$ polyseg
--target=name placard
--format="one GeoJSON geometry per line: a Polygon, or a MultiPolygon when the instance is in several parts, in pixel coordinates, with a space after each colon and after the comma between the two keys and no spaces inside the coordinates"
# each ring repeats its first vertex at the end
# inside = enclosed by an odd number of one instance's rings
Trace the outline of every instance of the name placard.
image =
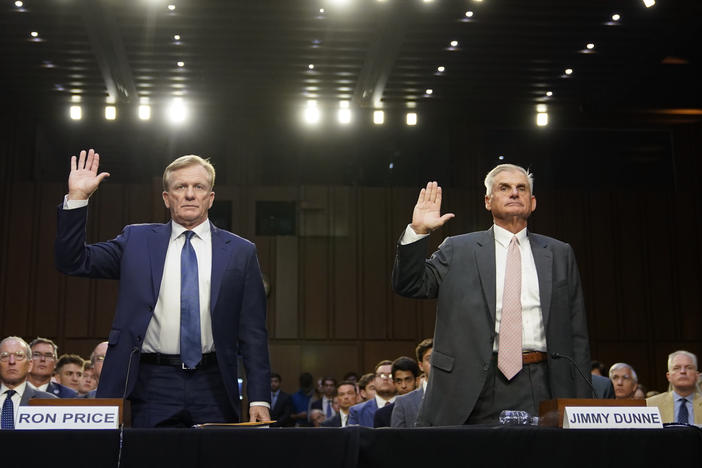
{"type": "Polygon", "coordinates": [[[566,407],[564,413],[563,428],[578,429],[619,428],[662,428],[663,426],[658,407],[636,406],[637,407],[622,406],[614,406],[602,407],[592,406],[590,407],[566,407]]]}
{"type": "Polygon", "coordinates": [[[21,430],[80,429],[119,429],[119,406],[19,406],[18,411],[18,417],[14,429],[21,430]]]}

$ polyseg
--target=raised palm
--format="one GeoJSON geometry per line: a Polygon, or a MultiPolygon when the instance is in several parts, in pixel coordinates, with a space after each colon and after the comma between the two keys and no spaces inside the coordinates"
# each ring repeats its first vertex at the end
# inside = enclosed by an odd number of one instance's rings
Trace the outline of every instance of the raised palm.
{"type": "Polygon", "coordinates": [[[414,208],[411,227],[418,234],[426,234],[436,229],[446,223],[447,221],[455,216],[452,212],[441,215],[442,189],[436,182],[429,182],[426,187],[421,190],[416,204],[414,208]]]}
{"type": "Polygon", "coordinates": [[[68,180],[68,198],[72,200],[87,200],[97,189],[104,178],[109,177],[109,173],[103,172],[98,174],[99,162],[99,154],[90,149],[86,154],[86,150],[81,151],[77,159],[75,155],[71,157],[71,169],[68,180]]]}

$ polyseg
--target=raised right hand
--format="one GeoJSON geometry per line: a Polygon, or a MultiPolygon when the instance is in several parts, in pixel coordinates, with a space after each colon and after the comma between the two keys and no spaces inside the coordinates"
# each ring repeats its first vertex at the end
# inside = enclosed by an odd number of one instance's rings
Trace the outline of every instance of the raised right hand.
{"type": "Polygon", "coordinates": [[[98,174],[99,160],[99,154],[90,149],[87,154],[87,159],[85,150],[81,151],[77,159],[75,155],[71,157],[71,169],[68,180],[68,199],[73,200],[87,200],[97,189],[102,180],[111,174],[104,172],[98,174]]]}
{"type": "Polygon", "coordinates": [[[427,234],[441,226],[456,215],[452,213],[447,213],[442,216],[440,212],[442,197],[442,189],[435,181],[428,183],[426,187],[421,190],[413,212],[411,227],[417,234],[427,234]]]}

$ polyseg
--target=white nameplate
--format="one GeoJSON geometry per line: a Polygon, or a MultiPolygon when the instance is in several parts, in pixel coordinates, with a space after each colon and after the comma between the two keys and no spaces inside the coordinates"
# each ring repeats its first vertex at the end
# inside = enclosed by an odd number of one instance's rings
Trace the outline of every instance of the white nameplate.
{"type": "Polygon", "coordinates": [[[637,407],[618,407],[614,406],[602,407],[566,407],[564,413],[563,428],[580,429],[619,428],[663,428],[662,422],[658,408],[645,406],[637,407]]]}
{"type": "Polygon", "coordinates": [[[119,415],[119,406],[19,406],[18,411],[18,417],[14,429],[34,430],[55,429],[118,429],[119,415]]]}

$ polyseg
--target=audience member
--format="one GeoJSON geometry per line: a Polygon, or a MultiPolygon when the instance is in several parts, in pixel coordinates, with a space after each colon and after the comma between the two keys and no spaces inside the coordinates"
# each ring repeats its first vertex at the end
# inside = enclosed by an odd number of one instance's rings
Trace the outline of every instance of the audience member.
{"type": "Polygon", "coordinates": [[[292,399],[290,395],[280,389],[282,378],[278,373],[271,373],[271,419],[277,422],[271,424],[272,427],[286,427],[293,426],[294,422],[291,417],[293,409],[292,399]]]}
{"type": "Polygon", "coordinates": [[[394,404],[391,417],[391,427],[415,427],[417,416],[424,394],[431,369],[431,356],[433,348],[433,338],[427,338],[419,343],[415,351],[419,367],[423,372],[426,377],[422,382],[417,389],[397,398],[394,404]]]}
{"type": "Polygon", "coordinates": [[[60,398],[74,398],[79,395],[76,391],[66,386],[51,381],[55,371],[57,358],[57,345],[51,340],[46,338],[36,337],[29,345],[31,349],[31,353],[32,367],[28,375],[28,383],[38,390],[50,393],[60,398]]]}
{"type": "Polygon", "coordinates": [[[96,390],[97,386],[97,381],[95,377],[94,367],[90,361],[87,361],[84,366],[83,370],[83,374],[80,382],[78,395],[81,397],[86,398],[90,392],[96,390]]]}
{"type": "Polygon", "coordinates": [[[632,366],[626,363],[614,363],[609,370],[609,376],[614,386],[616,399],[632,399],[637,388],[638,384],[638,377],[632,366]]]}
{"type": "Polygon", "coordinates": [[[27,377],[33,366],[33,361],[30,357],[32,352],[30,346],[21,338],[13,336],[8,336],[0,342],[0,405],[1,410],[0,429],[14,429],[19,406],[26,406],[31,398],[56,398],[53,394],[35,389],[27,383],[27,377]]]}
{"type": "Polygon", "coordinates": [[[637,388],[634,394],[633,398],[636,399],[646,399],[647,389],[643,384],[639,383],[638,382],[637,388]]]}
{"type": "Polygon", "coordinates": [[[322,423],[325,421],[325,417],[323,412],[319,409],[312,409],[310,412],[310,423],[312,427],[321,427],[322,423]]]}
{"type": "Polygon", "coordinates": [[[358,383],[359,377],[357,373],[352,371],[348,372],[344,375],[342,380],[351,382],[355,384],[358,383]]]}
{"type": "Polygon", "coordinates": [[[84,361],[80,356],[73,354],[64,354],[59,359],[56,365],[55,375],[58,383],[67,387],[68,387],[78,393],[81,379],[84,365],[84,361]]]}
{"type": "Polygon", "coordinates": [[[668,371],[666,375],[672,389],[667,392],[651,397],[646,400],[648,406],[658,406],[661,416],[664,423],[676,422],[687,424],[702,424],[702,394],[696,391],[696,385],[699,374],[696,355],[684,350],[679,350],[670,354],[668,358],[668,371]]]}
{"type": "Polygon", "coordinates": [[[332,377],[324,377],[322,380],[322,385],[321,389],[322,393],[321,398],[311,403],[310,408],[313,409],[321,409],[325,415],[325,418],[328,419],[332,417],[336,414],[333,408],[333,398],[336,391],[336,380],[332,377]]]}
{"type": "Polygon", "coordinates": [[[358,385],[359,394],[358,392],[358,403],[361,403],[375,397],[375,374],[371,373],[364,374],[359,380],[358,385]]]}
{"type": "Polygon", "coordinates": [[[325,420],[321,425],[325,427],[346,427],[348,424],[349,412],[351,407],[356,404],[358,392],[355,383],[351,381],[343,381],[337,385],[335,398],[338,402],[339,409],[336,415],[329,419],[325,420]]]}
{"type": "Polygon", "coordinates": [[[90,356],[90,362],[93,367],[93,376],[95,380],[95,389],[91,390],[86,396],[86,398],[95,398],[99,384],[101,374],[108,347],[108,341],[104,341],[97,344],[90,356]]]}
{"type": "Polygon", "coordinates": [[[596,375],[605,376],[605,367],[603,363],[599,361],[595,360],[591,360],[591,373],[592,375],[596,375]]]}
{"type": "Polygon", "coordinates": [[[309,426],[308,416],[308,412],[311,399],[314,392],[314,380],[312,375],[305,371],[299,378],[300,389],[292,395],[293,413],[291,417],[298,426],[309,426]]]}
{"type": "MultiPolygon", "coordinates": [[[[402,356],[393,361],[391,370],[393,382],[395,387],[397,396],[404,395],[416,389],[419,375],[419,368],[417,363],[413,358],[402,356]]],[[[394,403],[391,403],[377,410],[374,415],[373,423],[373,427],[377,428],[382,427],[389,427],[391,424],[391,419],[394,403]]]]}
{"type": "Polygon", "coordinates": [[[351,407],[348,425],[359,425],[367,427],[373,427],[373,420],[376,410],[395,401],[396,388],[392,380],[392,361],[384,360],[378,363],[375,367],[375,377],[374,381],[375,387],[375,397],[364,402],[351,407]]]}

